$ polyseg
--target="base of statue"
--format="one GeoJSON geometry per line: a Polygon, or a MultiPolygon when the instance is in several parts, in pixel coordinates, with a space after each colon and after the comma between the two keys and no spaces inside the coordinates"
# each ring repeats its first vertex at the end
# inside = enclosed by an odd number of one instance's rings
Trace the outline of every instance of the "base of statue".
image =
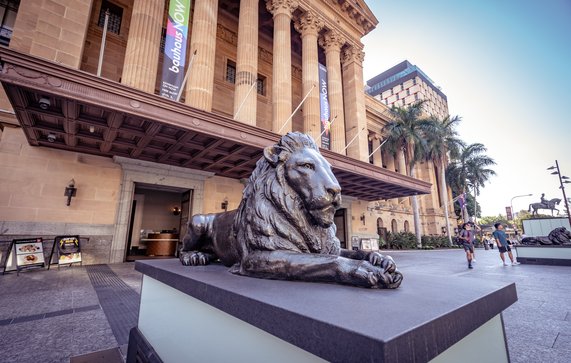
{"type": "Polygon", "coordinates": [[[427,362],[509,362],[509,357],[501,312],[518,300],[515,285],[445,276],[440,278],[404,271],[405,280],[399,289],[391,290],[377,290],[330,284],[258,279],[233,275],[222,265],[184,267],[177,259],[137,261],[135,267],[143,276],[138,326],[131,331],[127,362],[362,362],[427,362]]]}
{"type": "Polygon", "coordinates": [[[536,245],[524,246],[520,245],[515,247],[517,255],[518,262],[525,264],[550,265],[567,266],[571,266],[571,246],[567,245],[536,245]]]}

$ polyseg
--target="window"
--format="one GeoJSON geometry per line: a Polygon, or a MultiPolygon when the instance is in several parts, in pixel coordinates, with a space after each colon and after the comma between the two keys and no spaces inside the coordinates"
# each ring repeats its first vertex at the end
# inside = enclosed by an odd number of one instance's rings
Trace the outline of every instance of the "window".
{"type": "Polygon", "coordinates": [[[257,84],[257,93],[261,95],[265,95],[266,85],[266,78],[262,76],[258,75],[257,84]]]}
{"type": "Polygon", "coordinates": [[[236,78],[236,64],[233,62],[229,60],[227,61],[226,70],[226,81],[230,83],[235,84],[236,78]]]}
{"type": "Polygon", "coordinates": [[[109,15],[108,25],[107,29],[108,31],[116,34],[120,34],[121,22],[122,20],[123,8],[108,1],[104,0],[102,1],[99,17],[98,26],[104,28],[105,16],[106,10],[108,9],[110,14],[109,15]]]}
{"type": "Polygon", "coordinates": [[[1,21],[0,30],[0,45],[8,46],[12,35],[15,22],[18,10],[20,4],[20,0],[0,0],[0,17],[1,21]]]}
{"type": "Polygon", "coordinates": [[[410,228],[409,226],[409,222],[407,221],[405,221],[404,224],[404,232],[409,232],[410,228]]]}
{"type": "Polygon", "coordinates": [[[398,230],[397,222],[394,218],[391,222],[391,231],[392,233],[396,233],[398,232],[397,228],[398,230]]]}
{"type": "MultiPolygon", "coordinates": [[[[236,83],[236,64],[232,61],[228,59],[226,66],[226,76],[225,78],[227,82],[234,84],[236,83]]],[[[258,74],[257,82],[256,87],[257,93],[261,95],[265,95],[266,91],[266,77],[262,76],[258,74]]]]}

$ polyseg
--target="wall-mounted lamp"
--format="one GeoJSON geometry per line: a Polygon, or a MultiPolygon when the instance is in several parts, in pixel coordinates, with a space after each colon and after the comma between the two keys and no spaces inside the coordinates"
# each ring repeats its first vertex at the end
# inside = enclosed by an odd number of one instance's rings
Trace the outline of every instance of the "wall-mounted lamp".
{"type": "Polygon", "coordinates": [[[224,209],[222,210],[227,211],[228,207],[228,201],[226,197],[221,204],[221,209],[224,209]]]}
{"type": "Polygon", "coordinates": [[[75,197],[76,195],[77,188],[75,186],[75,180],[72,178],[69,182],[67,188],[66,186],[64,196],[67,196],[67,201],[66,205],[69,206],[70,206],[71,201],[72,197],[75,197]]]}
{"type": "Polygon", "coordinates": [[[174,216],[176,216],[180,215],[181,211],[181,209],[177,206],[176,206],[172,208],[172,212],[174,216]]]}
{"type": "Polygon", "coordinates": [[[365,221],[366,223],[366,218],[364,212],[360,217],[360,219],[364,226],[366,224],[365,221]]]}
{"type": "Polygon", "coordinates": [[[47,98],[45,97],[41,97],[38,102],[39,107],[43,110],[48,110],[51,104],[51,101],[47,98]]]}

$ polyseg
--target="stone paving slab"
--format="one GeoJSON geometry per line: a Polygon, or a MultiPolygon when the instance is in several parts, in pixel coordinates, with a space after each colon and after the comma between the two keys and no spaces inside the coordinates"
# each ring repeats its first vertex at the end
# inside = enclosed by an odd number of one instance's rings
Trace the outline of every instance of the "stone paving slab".
{"type": "MultiPolygon", "coordinates": [[[[20,276],[10,273],[0,277],[0,355],[2,363],[55,362],[69,362],[70,357],[113,348],[120,347],[124,356],[126,351],[123,337],[120,344],[111,326],[118,324],[113,314],[105,315],[105,303],[128,303],[131,316],[138,312],[141,275],[135,271],[132,263],[108,265],[106,273],[111,280],[111,284],[124,292],[122,297],[99,297],[91,282],[86,267],[76,267],[47,270],[33,270],[21,272],[20,276]],[[15,318],[22,318],[20,322],[12,323],[15,318]]],[[[431,251],[388,251],[394,258],[406,281],[407,271],[419,272],[440,279],[450,275],[463,277],[468,285],[471,279],[482,279],[516,284],[519,300],[503,313],[510,355],[512,363],[542,362],[559,363],[571,363],[571,285],[569,281],[571,267],[534,265],[502,266],[497,250],[478,249],[476,253],[477,261],[473,270],[468,270],[463,251],[456,249],[431,251]]]]}

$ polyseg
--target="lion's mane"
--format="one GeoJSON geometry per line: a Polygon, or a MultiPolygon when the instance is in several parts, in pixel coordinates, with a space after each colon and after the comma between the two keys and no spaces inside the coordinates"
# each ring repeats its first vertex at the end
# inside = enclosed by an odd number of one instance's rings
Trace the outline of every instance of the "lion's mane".
{"type": "MultiPolygon", "coordinates": [[[[263,156],[258,160],[255,168],[243,192],[243,197],[234,219],[233,229],[237,240],[246,251],[265,250],[287,250],[306,253],[340,254],[339,240],[335,237],[336,228],[334,224],[327,228],[321,227],[313,222],[301,198],[291,187],[285,177],[284,164],[281,160],[274,168],[263,156]]],[[[306,148],[318,150],[317,146],[311,137],[296,131],[283,136],[276,146],[290,153],[306,148]]]]}

